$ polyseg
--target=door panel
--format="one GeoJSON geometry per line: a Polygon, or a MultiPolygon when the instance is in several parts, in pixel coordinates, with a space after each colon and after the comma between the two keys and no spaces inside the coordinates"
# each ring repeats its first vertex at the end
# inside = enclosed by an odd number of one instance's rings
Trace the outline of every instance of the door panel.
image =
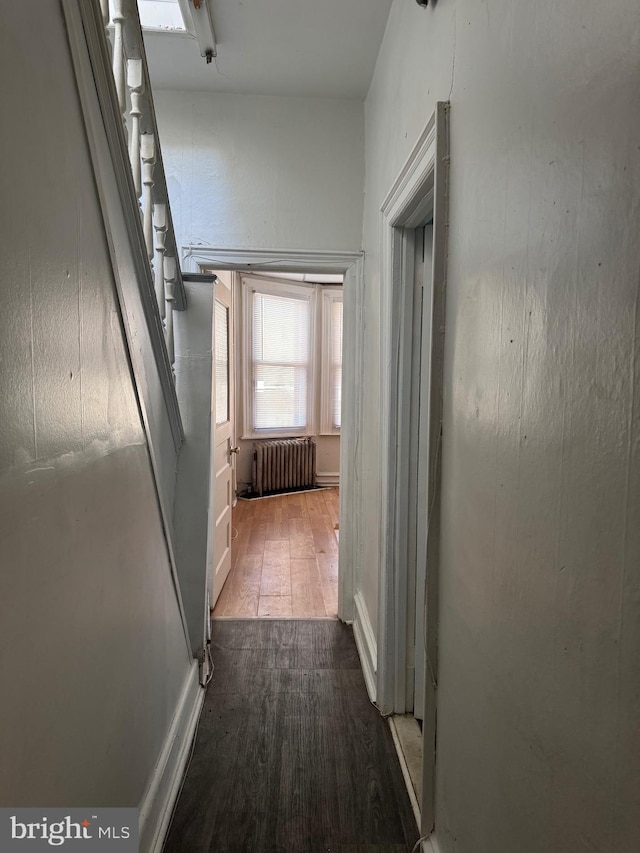
{"type": "Polygon", "coordinates": [[[213,490],[214,522],[213,572],[210,581],[211,588],[210,607],[214,606],[231,568],[231,550],[232,528],[231,517],[233,497],[233,468],[235,456],[232,451],[233,429],[233,345],[232,292],[220,282],[215,282],[213,343],[214,362],[213,379],[214,386],[212,398],[214,402],[213,423],[213,490]]]}

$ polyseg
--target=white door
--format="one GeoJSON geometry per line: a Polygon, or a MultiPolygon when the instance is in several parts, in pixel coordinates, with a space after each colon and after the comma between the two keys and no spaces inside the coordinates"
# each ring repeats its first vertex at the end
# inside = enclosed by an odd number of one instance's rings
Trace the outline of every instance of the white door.
{"type": "Polygon", "coordinates": [[[213,359],[213,472],[212,480],[213,494],[213,569],[211,579],[210,607],[214,606],[231,568],[232,512],[233,498],[233,472],[236,450],[233,446],[233,346],[232,297],[231,290],[218,280],[214,286],[213,359]]]}

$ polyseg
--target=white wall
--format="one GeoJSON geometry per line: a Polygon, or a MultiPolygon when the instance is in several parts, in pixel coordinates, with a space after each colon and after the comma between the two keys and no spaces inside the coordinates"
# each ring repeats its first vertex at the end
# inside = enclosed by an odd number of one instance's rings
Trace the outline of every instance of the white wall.
{"type": "Polygon", "coordinates": [[[364,168],[363,145],[363,104],[355,101],[157,91],[154,96],[173,217],[179,244],[203,244],[223,248],[358,250],[361,244],[364,168]]]}
{"type": "Polygon", "coordinates": [[[139,805],[159,755],[191,663],[173,586],[146,444],[130,374],[107,250],[60,6],[42,3],[36,19],[24,4],[12,4],[0,13],[2,40],[0,94],[4,114],[17,118],[0,140],[3,195],[0,216],[0,277],[3,295],[0,329],[0,669],[3,699],[0,705],[0,805],[139,805]]]}
{"type": "MultiPolygon", "coordinates": [[[[473,4],[452,0],[427,7],[395,0],[366,106],[366,198],[364,241],[366,256],[366,409],[374,419],[378,403],[380,205],[438,100],[451,99],[451,171],[445,381],[441,606],[436,825],[442,853],[541,853],[545,851],[634,853],[640,833],[640,739],[637,726],[640,632],[640,509],[637,322],[640,245],[637,238],[640,182],[639,9],[637,2],[487,0],[473,4]]],[[[379,431],[373,422],[364,435],[365,530],[379,521],[379,431]]],[[[374,542],[366,540],[360,587],[375,621],[379,562],[374,542]]]]}

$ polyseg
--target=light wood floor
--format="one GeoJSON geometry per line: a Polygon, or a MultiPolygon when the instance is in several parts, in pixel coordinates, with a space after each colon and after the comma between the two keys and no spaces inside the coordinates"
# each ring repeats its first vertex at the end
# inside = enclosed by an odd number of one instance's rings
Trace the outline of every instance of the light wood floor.
{"type": "Polygon", "coordinates": [[[213,617],[289,617],[300,618],[337,616],[338,575],[338,540],[339,494],[336,488],[247,501],[239,500],[233,511],[234,540],[232,544],[232,568],[213,612],[213,617]]]}

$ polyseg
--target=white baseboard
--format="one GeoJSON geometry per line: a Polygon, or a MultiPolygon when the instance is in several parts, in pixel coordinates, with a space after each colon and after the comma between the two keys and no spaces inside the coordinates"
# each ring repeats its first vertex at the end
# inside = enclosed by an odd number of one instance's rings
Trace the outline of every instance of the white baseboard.
{"type": "Polygon", "coordinates": [[[365,602],[359,590],[354,596],[355,612],[355,617],[353,625],[355,639],[361,662],[368,694],[372,703],[376,702],[377,678],[377,644],[365,602]]]}
{"type": "Polygon", "coordinates": [[[160,853],[174,805],[179,792],[180,786],[205,695],[205,691],[199,684],[198,662],[194,660],[185,679],[183,687],[172,722],[146,792],[140,804],[139,831],[141,853],[160,853]]]}
{"type": "Polygon", "coordinates": [[[394,716],[390,716],[388,720],[394,744],[400,765],[405,784],[416,822],[416,826],[420,829],[421,823],[421,816],[420,805],[417,799],[408,765],[405,756],[394,716]]]}
{"type": "Polygon", "coordinates": [[[322,486],[339,486],[340,482],[340,472],[316,472],[316,479],[317,485],[322,486]]]}

